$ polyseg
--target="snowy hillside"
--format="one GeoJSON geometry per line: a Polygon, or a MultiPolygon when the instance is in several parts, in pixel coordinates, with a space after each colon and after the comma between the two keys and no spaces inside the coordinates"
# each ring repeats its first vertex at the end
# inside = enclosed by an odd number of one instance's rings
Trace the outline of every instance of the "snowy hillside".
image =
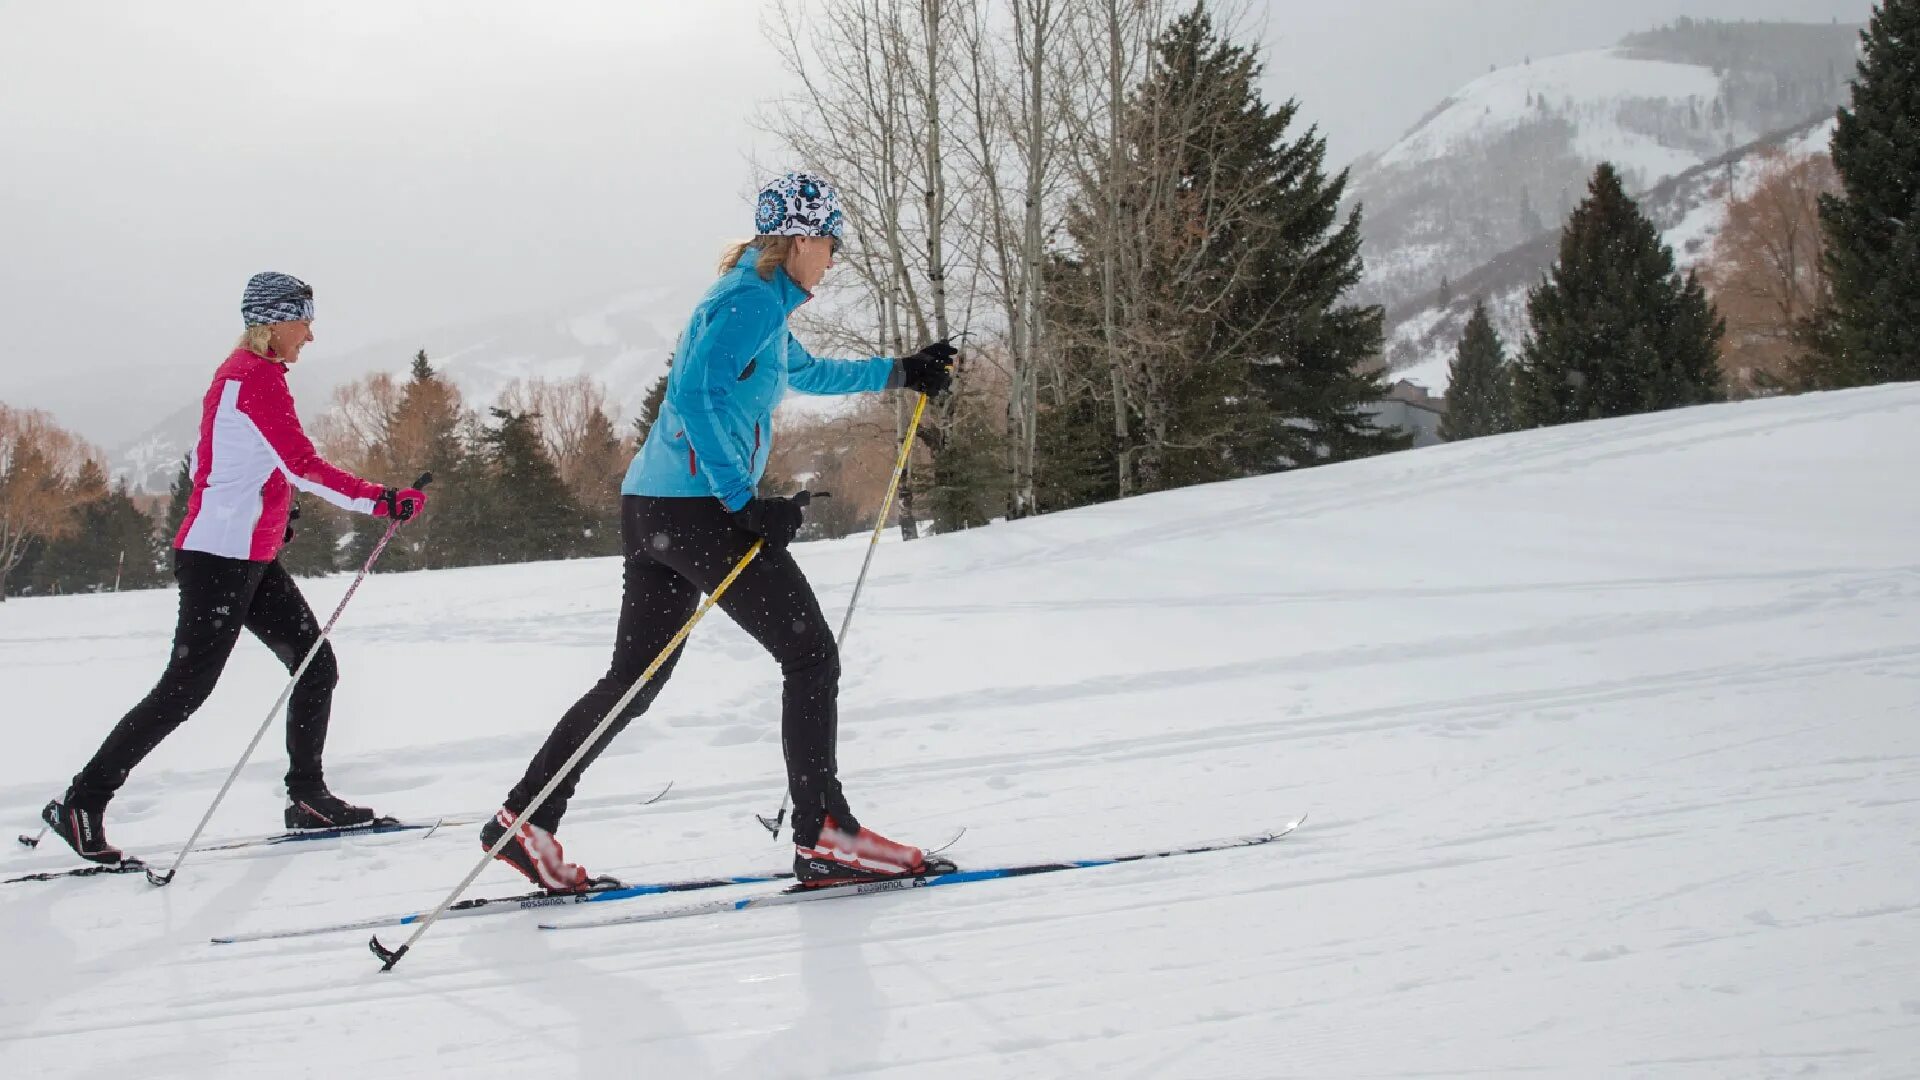
{"type": "Polygon", "coordinates": [[[1618,48],[1557,56],[1493,72],[1469,84],[1373,164],[1383,169],[1420,164],[1497,139],[1548,114],[1575,120],[1573,151],[1583,159],[1614,161],[1636,188],[1700,163],[1698,155],[1669,144],[1647,125],[1632,122],[1635,111],[1710,109],[1721,93],[1720,76],[1700,66],[1638,59],[1618,48]]]}
{"type": "Polygon", "coordinates": [[[1612,48],[1528,60],[1489,72],[1452,95],[1393,147],[1355,165],[1350,201],[1363,207],[1365,277],[1358,296],[1393,308],[1552,228],[1577,203],[1596,164],[1613,161],[1631,192],[1644,191],[1764,136],[1828,115],[1843,101],[1857,27],[1758,23],[1685,23],[1632,38],[1612,48]]]}
{"type": "MultiPolygon", "coordinates": [[[[647,390],[664,371],[689,309],[705,281],[697,281],[687,288],[650,287],[560,312],[512,316],[478,324],[425,331],[408,339],[341,353],[326,352],[318,342],[289,378],[309,423],[326,409],[333,386],[379,370],[405,375],[416,350],[424,347],[437,367],[460,388],[468,406],[484,411],[514,379],[565,379],[584,374],[604,384],[616,408],[616,419],[637,416],[647,390]]],[[[199,416],[197,391],[183,395],[165,420],[112,453],[117,475],[151,491],[165,491],[195,435],[199,416]]]]}
{"type": "MultiPolygon", "coordinates": [[[[875,828],[935,843],[963,824],[962,865],[1079,857],[1242,835],[1311,811],[1306,828],[1271,848],[659,924],[552,933],[531,912],[444,922],[392,974],[378,975],[363,932],[214,947],[209,936],[417,910],[436,901],[478,855],[474,828],[199,855],[165,891],[128,876],[0,886],[0,1074],[10,1076],[1210,1077],[1907,1077],[1920,1057],[1920,617],[1909,464],[1920,451],[1920,386],[1727,405],[1514,435],[1141,499],[881,549],[846,651],[840,757],[854,805],[875,828]]],[[[562,709],[601,672],[614,626],[618,563],[604,560],[376,577],[345,616],[329,775],[340,791],[409,817],[490,811],[562,709]]],[[[587,777],[561,836],[592,870],[651,880],[781,868],[787,857],[751,819],[778,801],[777,673],[749,639],[721,617],[700,627],[672,685],[587,777]]],[[[175,605],[162,593],[7,601],[0,610],[9,753],[0,756],[0,818],[23,828],[156,674],[175,605]]],[[[264,649],[244,642],[210,704],[141,768],[108,814],[117,841],[155,856],[190,830],[283,679],[264,649]]],[[[279,819],[277,731],[211,826],[218,837],[271,830],[279,819]]],[[[856,542],[800,550],[830,614],[845,603],[862,554],[856,542]]],[[[68,864],[45,849],[0,856],[0,877],[68,864]]],[[[519,892],[507,871],[489,867],[475,894],[519,892]]],[[[324,612],[348,585],[344,575],[308,586],[324,612]]],[[[586,909],[654,910],[681,902],[657,897],[586,909]]]]}
{"type": "MultiPolygon", "coordinates": [[[[1559,232],[1554,229],[1457,279],[1444,293],[1433,292],[1389,312],[1385,352],[1394,378],[1413,382],[1440,396],[1447,390],[1450,365],[1476,301],[1484,299],[1511,357],[1528,334],[1527,294],[1558,258],[1559,232]]],[[[1763,166],[1762,152],[1776,149],[1794,158],[1827,153],[1835,124],[1829,120],[1756,142],[1667,181],[1639,197],[1642,208],[1660,229],[1681,270],[1692,269],[1708,258],[1725,221],[1728,201],[1749,193],[1763,166]]]]}

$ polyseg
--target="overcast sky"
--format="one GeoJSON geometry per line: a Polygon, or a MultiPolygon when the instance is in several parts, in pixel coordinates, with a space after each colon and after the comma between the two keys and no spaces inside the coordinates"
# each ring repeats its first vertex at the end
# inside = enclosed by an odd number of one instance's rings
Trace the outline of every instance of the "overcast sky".
{"type": "MultiPolygon", "coordinates": [[[[761,32],[759,0],[333,0],[327,4],[247,0],[0,0],[0,402],[49,408],[110,448],[134,434],[137,414],[100,402],[152,400],[155,417],[192,398],[237,331],[237,299],[248,274],[272,267],[313,283],[320,313],[310,363],[346,348],[439,326],[603,296],[635,285],[706,276],[717,247],[750,231],[751,160],[778,156],[751,123],[756,104],[783,93],[787,81],[761,32]]],[[[1390,144],[1449,92],[1496,64],[1605,44],[1679,16],[1862,21],[1872,0],[1273,0],[1252,15],[1264,35],[1270,95],[1298,98],[1341,162],[1390,144]]]]}

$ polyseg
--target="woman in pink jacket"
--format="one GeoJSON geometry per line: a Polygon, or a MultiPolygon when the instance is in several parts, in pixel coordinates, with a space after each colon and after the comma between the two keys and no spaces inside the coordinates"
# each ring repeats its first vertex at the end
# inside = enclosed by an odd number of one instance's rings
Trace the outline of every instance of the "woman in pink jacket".
{"type": "MultiPolygon", "coordinates": [[[[286,539],[294,486],[348,510],[406,520],[426,503],[420,490],[386,488],[341,470],[322,459],[302,430],[286,380],[286,371],[312,337],[312,289],[289,274],[261,273],[249,280],[241,307],[247,330],[235,351],[218,368],[203,401],[188,510],[173,544],[180,603],[170,660],[156,687],[117,724],[65,793],[42,810],[45,822],[85,860],[118,864],[125,857],[104,837],[103,810],[136,766],[210,695],[243,627],[261,640],[290,671],[295,670],[319,636],[318,622],[277,555],[286,539]]],[[[287,828],[338,828],[371,823],[376,815],[333,796],[323,780],[322,758],[337,667],[330,645],[325,645],[302,675],[288,702],[287,828]]]]}

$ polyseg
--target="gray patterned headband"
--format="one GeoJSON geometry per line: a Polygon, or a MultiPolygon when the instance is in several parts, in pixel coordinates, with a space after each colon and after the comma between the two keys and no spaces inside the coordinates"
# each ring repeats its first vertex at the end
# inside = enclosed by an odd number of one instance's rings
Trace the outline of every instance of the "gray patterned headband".
{"type": "Polygon", "coordinates": [[[253,276],[248,282],[243,296],[242,315],[247,327],[293,321],[310,321],[315,317],[312,288],[291,275],[273,272],[263,272],[253,276]]]}

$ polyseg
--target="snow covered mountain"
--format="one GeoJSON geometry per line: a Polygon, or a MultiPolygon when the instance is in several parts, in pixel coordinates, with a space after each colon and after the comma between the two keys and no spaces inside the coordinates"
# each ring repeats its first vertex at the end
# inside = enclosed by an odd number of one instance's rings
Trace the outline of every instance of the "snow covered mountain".
{"type": "MultiPolygon", "coordinates": [[[[606,387],[619,419],[637,415],[646,392],[665,367],[702,281],[687,288],[657,287],[633,290],[612,298],[556,312],[514,315],[484,322],[427,331],[404,339],[332,355],[316,346],[289,377],[309,424],[326,408],[333,387],[377,370],[405,375],[416,351],[424,347],[436,367],[459,387],[469,407],[484,410],[513,380],[540,377],[558,380],[586,374],[606,387]]],[[[183,401],[166,419],[111,453],[116,474],[149,491],[165,491],[198,430],[198,401],[183,401]]]]}
{"type": "MultiPolygon", "coordinates": [[[[504,1076],[977,1077],[1910,1077],[1920,1056],[1920,908],[1913,873],[1920,822],[1920,578],[1909,464],[1920,453],[1920,385],[1722,405],[1536,431],[1103,505],[879,550],[844,658],[840,760],[862,822],[906,839],[938,842],[963,824],[962,866],[1100,855],[1243,835],[1311,811],[1304,830],[1258,850],[639,926],[546,933],[537,922],[679,905],[673,896],[443,922],[389,975],[378,975],[363,932],[214,947],[209,936],[416,911],[432,906],[480,856],[475,827],[195,855],[165,891],[128,876],[0,886],[0,1072],[10,1077],[504,1076]]],[[[377,576],[343,615],[328,775],[339,791],[411,819],[490,811],[562,711],[602,673],[616,621],[617,559],[377,576]]],[[[570,856],[633,881],[777,870],[790,860],[751,819],[780,799],[779,670],[718,613],[699,626],[669,687],[588,772],[561,834],[570,856]]],[[[159,591],[0,603],[0,678],[14,722],[0,766],[0,818],[24,828],[152,678],[172,625],[174,597],[159,591]]],[[[160,857],[191,830],[286,677],[267,651],[247,642],[203,711],[148,758],[107,813],[111,837],[160,857]]],[[[209,826],[214,838],[272,830],[282,807],[276,730],[209,826]]],[[[864,539],[795,547],[829,614],[846,604],[864,554],[864,539]]],[[[54,850],[8,847],[0,878],[70,864],[54,850]]],[[[487,867],[474,895],[524,891],[509,871],[487,867]]],[[[306,583],[316,610],[332,610],[349,578],[306,583]]]]}
{"type": "Polygon", "coordinates": [[[1761,138],[1829,115],[1845,98],[1859,27],[1770,23],[1707,23],[1684,20],[1674,26],[1629,38],[1612,48],[1530,60],[1488,73],[1451,96],[1393,147],[1354,165],[1350,201],[1362,204],[1366,274],[1358,298],[1392,308],[1459,278],[1502,253],[1556,227],[1579,200],[1597,163],[1612,161],[1632,192],[1644,191],[1761,138]]]}
{"type": "MultiPolygon", "coordinates": [[[[1528,333],[1527,295],[1558,258],[1559,229],[1544,232],[1441,288],[1415,297],[1387,311],[1386,359],[1394,378],[1412,382],[1439,396],[1447,390],[1449,367],[1476,302],[1484,300],[1511,357],[1528,333]]],[[[1674,252],[1680,270],[1692,268],[1708,257],[1725,219],[1728,197],[1748,191],[1762,164],[1761,152],[1776,149],[1794,157],[1826,153],[1836,123],[1829,119],[1763,139],[1669,179],[1636,199],[1674,252]]]]}

